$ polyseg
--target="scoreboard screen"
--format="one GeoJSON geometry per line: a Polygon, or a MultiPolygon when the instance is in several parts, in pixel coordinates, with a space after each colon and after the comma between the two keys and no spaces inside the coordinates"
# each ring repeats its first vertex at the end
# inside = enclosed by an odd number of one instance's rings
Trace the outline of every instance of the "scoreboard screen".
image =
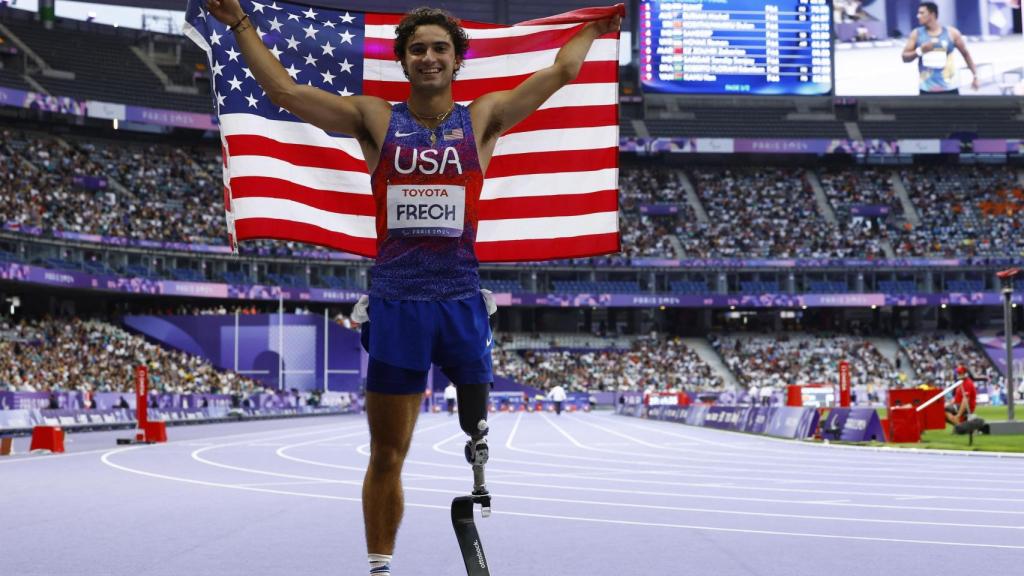
{"type": "Polygon", "coordinates": [[[648,93],[693,94],[820,95],[832,94],[832,16],[830,0],[641,0],[639,19],[640,81],[648,93]]]}

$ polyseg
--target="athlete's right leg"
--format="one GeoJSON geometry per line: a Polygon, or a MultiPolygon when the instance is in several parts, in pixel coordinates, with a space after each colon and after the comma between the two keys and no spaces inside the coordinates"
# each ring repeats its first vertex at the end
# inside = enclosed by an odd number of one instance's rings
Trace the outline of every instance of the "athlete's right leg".
{"type": "Polygon", "coordinates": [[[423,397],[422,393],[406,394],[387,394],[367,391],[366,404],[370,434],[370,459],[362,489],[362,499],[368,554],[393,555],[397,532],[403,515],[404,497],[401,482],[401,470],[408,450],[423,397]]]}

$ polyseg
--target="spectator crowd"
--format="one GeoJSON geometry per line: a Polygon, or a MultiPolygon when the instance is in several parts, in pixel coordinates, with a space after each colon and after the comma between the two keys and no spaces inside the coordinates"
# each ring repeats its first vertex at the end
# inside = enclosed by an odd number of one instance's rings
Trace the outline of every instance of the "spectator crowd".
{"type": "Polygon", "coordinates": [[[68,391],[89,392],[129,392],[134,390],[133,369],[139,365],[148,366],[151,390],[164,393],[249,394],[263,390],[263,386],[256,381],[229,371],[216,370],[206,359],[161,347],[108,322],[71,318],[59,319],[47,317],[38,319],[7,320],[0,324],[0,390],[18,392],[68,391]]]}

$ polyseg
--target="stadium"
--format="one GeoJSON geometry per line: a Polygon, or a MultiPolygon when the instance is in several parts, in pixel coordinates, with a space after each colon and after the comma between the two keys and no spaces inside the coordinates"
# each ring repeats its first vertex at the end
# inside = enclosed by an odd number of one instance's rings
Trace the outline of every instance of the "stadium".
{"type": "Polygon", "coordinates": [[[384,574],[554,575],[569,574],[938,574],[974,567],[1010,573],[1019,569],[1024,525],[1024,379],[1024,44],[1020,0],[719,0],[632,0],[616,7],[576,1],[445,0],[430,4],[461,18],[468,49],[441,16],[407,28],[403,19],[420,1],[0,0],[0,575],[257,574],[384,574]]]}

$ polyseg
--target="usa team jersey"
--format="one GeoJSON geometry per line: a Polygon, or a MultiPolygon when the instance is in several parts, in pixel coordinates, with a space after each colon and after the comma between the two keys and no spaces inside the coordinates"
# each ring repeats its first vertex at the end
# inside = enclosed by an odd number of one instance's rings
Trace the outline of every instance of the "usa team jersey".
{"type": "Polygon", "coordinates": [[[478,222],[477,207],[483,180],[468,108],[458,104],[441,125],[432,131],[416,121],[404,102],[393,106],[391,119],[377,166],[370,179],[375,204],[378,257],[371,273],[370,295],[391,300],[454,300],[479,295],[478,261],[474,249],[478,222]]]}

